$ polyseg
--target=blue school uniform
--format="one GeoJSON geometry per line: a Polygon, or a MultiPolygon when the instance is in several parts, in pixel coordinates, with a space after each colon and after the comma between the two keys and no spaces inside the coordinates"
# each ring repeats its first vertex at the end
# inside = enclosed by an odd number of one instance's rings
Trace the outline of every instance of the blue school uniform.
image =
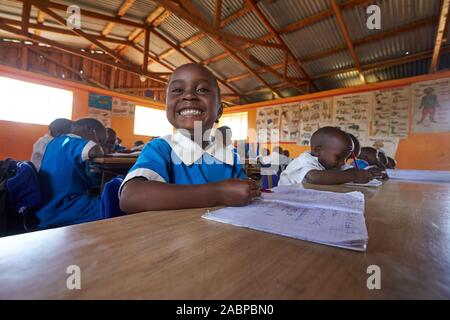
{"type": "Polygon", "coordinates": [[[177,131],[175,134],[153,140],[145,146],[134,166],[133,166],[124,180],[122,186],[128,181],[137,177],[142,177],[148,180],[169,183],[190,185],[191,184],[202,184],[216,182],[232,178],[247,178],[242,165],[237,154],[231,146],[226,147],[213,143],[204,150],[199,145],[177,131]]]}
{"type": "Polygon", "coordinates": [[[46,228],[55,227],[97,220],[101,218],[100,197],[88,194],[88,189],[93,187],[94,182],[92,180],[88,170],[89,151],[97,145],[93,141],[89,141],[75,135],[69,134],[53,139],[47,146],[44,155],[39,173],[39,181],[43,199],[43,207],[36,213],[40,221],[39,228],[46,228]]]}

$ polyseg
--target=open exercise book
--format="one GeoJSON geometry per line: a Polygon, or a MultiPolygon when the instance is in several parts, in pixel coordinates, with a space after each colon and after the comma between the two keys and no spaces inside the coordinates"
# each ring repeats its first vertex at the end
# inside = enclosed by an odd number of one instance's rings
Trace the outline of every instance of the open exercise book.
{"type": "Polygon", "coordinates": [[[322,244],[360,251],[366,251],[368,237],[364,215],[364,196],[361,192],[339,193],[312,190],[286,186],[274,187],[274,193],[263,193],[260,199],[253,201],[250,205],[243,207],[229,207],[206,213],[203,218],[224,223],[240,226],[322,244]]]}

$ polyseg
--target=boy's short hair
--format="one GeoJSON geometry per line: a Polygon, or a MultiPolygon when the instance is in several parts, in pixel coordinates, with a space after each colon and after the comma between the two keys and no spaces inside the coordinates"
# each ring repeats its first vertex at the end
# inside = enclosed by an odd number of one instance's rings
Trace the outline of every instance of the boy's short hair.
{"type": "MultiPolygon", "coordinates": [[[[74,131],[74,129],[81,128],[87,130],[95,130],[97,136],[101,137],[106,140],[106,130],[104,126],[101,122],[96,119],[92,118],[83,118],[73,122],[72,127],[72,131],[74,131]]],[[[99,142],[103,142],[105,141],[101,141],[99,142]]]]}
{"type": "Polygon", "coordinates": [[[141,140],[138,140],[134,142],[134,146],[136,147],[144,144],[145,143],[141,140]]]}
{"type": "Polygon", "coordinates": [[[311,138],[311,147],[313,148],[319,146],[323,146],[327,144],[329,142],[330,138],[336,138],[344,140],[351,144],[352,141],[349,135],[345,132],[338,128],[329,126],[326,126],[321,128],[314,132],[311,138]]]}
{"type": "Polygon", "coordinates": [[[58,118],[53,121],[49,124],[49,128],[50,134],[53,137],[57,137],[61,135],[67,134],[71,132],[72,121],[68,119],[62,118],[58,118]]]}

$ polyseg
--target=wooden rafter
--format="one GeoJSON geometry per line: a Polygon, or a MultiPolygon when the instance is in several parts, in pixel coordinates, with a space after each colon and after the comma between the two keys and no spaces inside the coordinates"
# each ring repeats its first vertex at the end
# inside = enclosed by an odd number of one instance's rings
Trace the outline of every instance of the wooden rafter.
{"type": "MultiPolygon", "coordinates": [[[[362,70],[367,71],[375,69],[388,67],[415,61],[419,60],[428,59],[432,57],[433,51],[429,50],[430,51],[426,51],[400,57],[381,61],[374,63],[362,65],[362,70]]],[[[351,68],[340,69],[327,72],[314,76],[315,81],[316,80],[336,75],[354,71],[358,70],[354,67],[349,67],[351,68]]],[[[442,53],[450,53],[450,45],[441,47],[442,53]]]]}
{"type": "Polygon", "coordinates": [[[341,32],[342,33],[349,50],[356,68],[359,72],[359,74],[361,81],[365,84],[367,83],[365,79],[364,75],[362,71],[360,62],[358,58],[354,47],[348,31],[342,15],[341,10],[339,6],[336,1],[337,0],[331,0],[331,5],[339,25],[341,32]]]}
{"type": "Polygon", "coordinates": [[[204,18],[195,12],[189,11],[185,8],[175,5],[173,2],[165,0],[156,0],[156,2],[167,9],[186,21],[193,24],[201,31],[206,33],[222,47],[226,51],[231,55],[260,81],[274,92],[281,97],[281,93],[274,88],[263,78],[250,67],[240,56],[232,51],[236,49],[226,41],[227,40],[220,36],[204,19],[204,18]]]}
{"type": "MultiPolygon", "coordinates": [[[[74,35],[72,31],[64,28],[60,28],[47,25],[42,25],[33,23],[29,23],[29,29],[44,31],[64,35],[74,35]]],[[[122,40],[114,38],[98,35],[91,35],[95,40],[99,41],[111,43],[120,44],[127,46],[131,45],[131,42],[127,40],[122,40]]],[[[1,20],[5,23],[12,26],[21,26],[21,21],[4,18],[2,16],[1,20]]],[[[35,31],[34,34],[38,35],[35,31]]]]}
{"type": "Polygon", "coordinates": [[[450,5],[450,0],[442,0],[442,4],[440,16],[439,21],[435,43],[430,69],[430,73],[433,73],[437,71],[440,53],[444,36],[446,29],[449,11],[450,5]]]}
{"type": "Polygon", "coordinates": [[[108,88],[99,82],[93,79],[91,79],[85,76],[81,76],[79,70],[77,70],[61,62],[39,49],[35,47],[30,47],[29,50],[32,51],[41,56],[50,62],[74,74],[79,77],[82,81],[88,82],[95,85],[105,89],[107,89],[108,88]]]}
{"type": "Polygon", "coordinates": [[[222,0],[216,0],[215,9],[214,29],[219,30],[221,26],[221,22],[222,6],[222,0]]]}
{"type": "Polygon", "coordinates": [[[143,63],[142,68],[144,71],[148,71],[149,52],[150,40],[150,34],[151,28],[149,27],[147,27],[145,31],[144,46],[143,59],[143,63]]]}
{"type": "Polygon", "coordinates": [[[29,25],[30,21],[31,6],[31,2],[28,0],[24,0],[22,8],[22,26],[21,26],[23,35],[24,34],[28,34],[29,25]]]}
{"type": "MultiPolygon", "coordinates": [[[[426,26],[434,24],[438,21],[438,17],[432,17],[418,21],[402,26],[391,29],[383,32],[379,32],[364,38],[357,40],[353,40],[353,46],[356,47],[370,43],[386,39],[393,36],[406,32],[412,31],[426,26]]],[[[300,58],[303,62],[320,59],[343,51],[347,50],[347,46],[345,43],[334,48],[328,49],[318,52],[314,52],[310,54],[303,56],[300,58]]]]}
{"type": "Polygon", "coordinates": [[[143,74],[147,77],[161,83],[166,83],[166,80],[160,78],[159,73],[142,72],[141,70],[135,67],[128,66],[106,59],[101,55],[90,54],[71,47],[55,41],[30,33],[23,35],[20,29],[15,28],[11,26],[0,20],[0,29],[4,30],[13,34],[20,36],[24,36],[28,39],[32,41],[44,43],[49,45],[59,50],[71,53],[75,55],[83,57],[89,60],[95,61],[105,65],[108,65],[132,73],[139,75],[143,74]]]}
{"type": "MultiPolygon", "coordinates": [[[[277,31],[272,25],[267,18],[261,11],[257,5],[255,0],[246,0],[246,3],[251,7],[253,11],[263,23],[267,29],[282,46],[284,51],[288,54],[294,62],[294,65],[297,67],[301,74],[305,76],[307,80],[311,81],[310,77],[305,70],[302,64],[292,52],[281,37],[277,31]]],[[[282,77],[285,78],[285,76],[282,77]]]]}
{"type": "MultiPolygon", "coordinates": [[[[122,4],[118,10],[116,14],[116,17],[123,17],[126,13],[132,6],[134,4],[135,0],[124,0],[122,4]]],[[[108,22],[106,26],[103,29],[101,33],[103,36],[107,36],[113,29],[116,24],[115,22],[108,22]]],[[[89,49],[92,50],[95,48],[95,45],[91,45],[89,49]]]]}
{"type": "MultiPolygon", "coordinates": [[[[290,24],[279,30],[279,33],[282,34],[293,32],[312,24],[319,22],[333,16],[334,12],[332,8],[325,10],[316,14],[300,20],[290,24]]],[[[352,0],[344,2],[338,5],[341,10],[348,8],[350,8],[372,2],[374,2],[369,0],[352,0]]]]}

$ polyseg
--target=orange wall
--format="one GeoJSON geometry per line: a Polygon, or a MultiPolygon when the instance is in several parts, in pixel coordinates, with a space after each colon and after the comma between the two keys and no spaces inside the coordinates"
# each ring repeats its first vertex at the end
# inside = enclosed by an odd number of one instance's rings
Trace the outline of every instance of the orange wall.
{"type": "MultiPolygon", "coordinates": [[[[32,82],[49,86],[70,90],[73,92],[73,104],[72,119],[77,119],[88,116],[88,103],[89,91],[126,99],[140,105],[160,109],[164,108],[163,104],[150,102],[144,99],[129,96],[102,89],[92,87],[82,84],[56,79],[49,77],[4,66],[0,66],[0,76],[11,77],[19,80],[32,82]]],[[[0,160],[9,157],[20,160],[26,160],[30,159],[33,145],[36,140],[48,132],[48,127],[44,125],[29,124],[25,123],[5,121],[0,120],[0,160]]],[[[133,134],[134,124],[134,119],[128,118],[113,117],[111,123],[112,127],[123,141],[123,145],[131,147],[136,140],[140,140],[147,141],[151,137],[135,135],[133,134]]]]}
{"type": "MultiPolygon", "coordinates": [[[[411,133],[407,139],[401,139],[397,151],[396,158],[399,169],[443,170],[450,170],[450,131],[443,133],[435,133],[415,134],[411,133]]],[[[450,77],[450,72],[444,72],[434,75],[428,75],[390,81],[369,85],[350,88],[332,90],[296,97],[228,108],[225,112],[230,113],[248,111],[248,128],[256,130],[256,110],[261,107],[304,100],[315,99],[351,93],[369,91],[379,89],[411,84],[411,83],[430,80],[442,77],[450,77]]],[[[298,157],[301,153],[311,148],[300,146],[295,143],[280,143],[281,148],[289,150],[291,158],[298,157]]]]}

